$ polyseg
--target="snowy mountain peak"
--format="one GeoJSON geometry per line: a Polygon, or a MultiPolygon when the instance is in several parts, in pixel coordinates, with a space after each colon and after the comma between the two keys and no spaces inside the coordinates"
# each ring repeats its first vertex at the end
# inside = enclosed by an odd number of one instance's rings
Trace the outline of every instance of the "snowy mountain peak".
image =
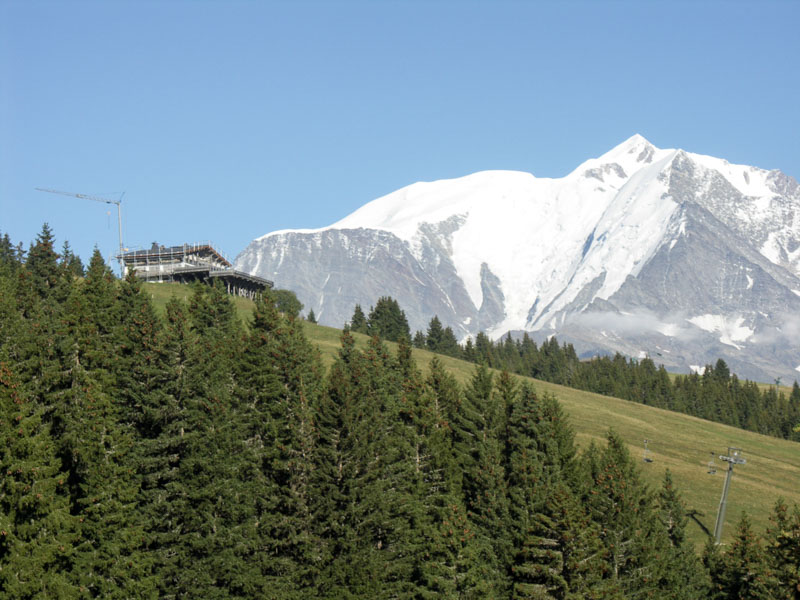
{"type": "Polygon", "coordinates": [[[675,151],[670,149],[664,150],[656,147],[640,134],[635,134],[599,157],[587,160],[571,173],[571,177],[580,176],[596,177],[599,169],[603,171],[613,170],[619,173],[623,173],[626,178],[642,168],[661,159],[675,151]]]}
{"type": "MultiPolygon", "coordinates": [[[[450,180],[415,183],[372,201],[332,225],[321,229],[274,232],[254,241],[236,260],[236,268],[274,280],[276,285],[294,290],[307,308],[312,308],[322,323],[340,326],[351,317],[356,302],[366,309],[384,294],[396,298],[406,312],[412,329],[425,330],[433,314],[462,337],[482,331],[495,338],[511,330],[525,330],[540,336],[555,334],[584,344],[586,351],[618,351],[638,355],[633,343],[660,347],[703,365],[691,344],[704,340],[703,353],[715,348],[706,323],[741,323],[750,333],[746,339],[722,335],[719,340],[735,340],[735,349],[749,353],[755,340],[774,344],[786,337],[783,332],[800,330],[800,319],[784,324],[782,315],[800,315],[800,187],[794,179],[776,171],[767,171],[681,150],[658,148],[638,133],[596,158],[589,159],[564,178],[548,179],[517,171],[485,171],[450,180]]],[[[797,344],[787,363],[800,364],[797,344]]],[[[775,353],[767,349],[764,362],[775,353]]]]}
{"type": "Polygon", "coordinates": [[[638,133],[631,137],[604,154],[598,160],[604,162],[615,162],[628,164],[637,163],[646,164],[653,161],[655,153],[660,150],[638,133]]]}

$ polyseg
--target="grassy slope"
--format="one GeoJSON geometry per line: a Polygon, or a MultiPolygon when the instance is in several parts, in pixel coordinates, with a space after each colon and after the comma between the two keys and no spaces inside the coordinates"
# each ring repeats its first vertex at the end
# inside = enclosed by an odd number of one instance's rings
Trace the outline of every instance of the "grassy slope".
{"type": "MultiPolygon", "coordinates": [[[[648,439],[654,462],[642,464],[643,477],[654,486],[659,486],[666,467],[671,470],[689,508],[697,512],[697,519],[708,529],[713,531],[727,464],[716,459],[718,473],[712,477],[706,473],[711,450],[717,455],[726,453],[728,445],[742,448],[747,464],[736,467],[729,495],[724,537],[728,539],[742,510],[747,511],[758,529],[763,531],[768,523],[768,516],[777,498],[782,496],[790,503],[800,503],[800,445],[688,416],[634,403],[534,380],[536,390],[555,394],[571,419],[579,446],[586,449],[592,440],[601,442],[611,426],[627,441],[634,456],[642,457],[644,437],[648,439]]],[[[338,352],[340,330],[306,323],[307,336],[317,344],[326,363],[330,363],[338,352]]],[[[162,307],[173,293],[183,297],[189,293],[189,287],[163,284],[150,284],[145,287],[152,294],[157,306],[162,307]]],[[[447,368],[463,383],[469,381],[475,365],[447,357],[440,357],[447,368]]],[[[704,542],[704,534],[700,525],[690,520],[689,532],[698,547],[704,542]]],[[[420,367],[425,371],[433,355],[427,351],[415,350],[415,357],[420,367]]],[[[248,317],[252,304],[247,300],[235,298],[237,309],[244,320],[248,317]]],[[[366,345],[367,337],[356,334],[358,344],[366,345]]]]}

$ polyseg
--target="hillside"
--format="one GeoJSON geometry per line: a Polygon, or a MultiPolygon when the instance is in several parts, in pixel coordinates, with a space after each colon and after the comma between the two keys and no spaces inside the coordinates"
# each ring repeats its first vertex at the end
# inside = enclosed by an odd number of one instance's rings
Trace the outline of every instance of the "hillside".
{"type": "MultiPolygon", "coordinates": [[[[713,477],[706,472],[711,450],[717,455],[726,453],[728,446],[741,447],[748,464],[736,468],[729,495],[724,538],[728,538],[742,510],[747,511],[758,530],[763,531],[768,524],[767,517],[778,497],[783,497],[787,502],[800,504],[800,447],[795,443],[753,433],[673,412],[534,380],[537,390],[553,393],[568,413],[576,433],[577,442],[584,449],[593,441],[603,442],[607,429],[613,427],[627,443],[634,456],[642,456],[644,438],[648,439],[653,463],[642,463],[642,473],[654,487],[660,485],[666,467],[670,469],[689,509],[695,512],[697,521],[690,521],[689,533],[698,548],[706,537],[699,523],[713,531],[724,477],[724,464],[716,458],[717,472],[713,477]]],[[[305,322],[306,334],[319,348],[326,363],[330,364],[338,351],[340,330],[305,322]]],[[[189,287],[163,284],[150,284],[145,287],[152,295],[158,307],[163,307],[171,294],[186,297],[190,291],[189,287]]],[[[464,384],[471,376],[475,366],[466,362],[442,356],[443,364],[464,384]]],[[[421,369],[426,369],[433,355],[428,351],[414,350],[414,356],[421,369]]],[[[241,318],[248,319],[251,305],[249,301],[237,298],[235,302],[241,318]]],[[[367,337],[355,333],[358,343],[366,347],[367,337]]]]}

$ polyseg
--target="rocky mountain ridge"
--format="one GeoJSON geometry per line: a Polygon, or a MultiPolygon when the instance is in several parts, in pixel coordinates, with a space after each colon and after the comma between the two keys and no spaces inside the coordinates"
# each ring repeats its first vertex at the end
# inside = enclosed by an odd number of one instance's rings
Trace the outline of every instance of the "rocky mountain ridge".
{"type": "Polygon", "coordinates": [[[632,356],[648,355],[674,369],[685,370],[723,357],[740,376],[766,380],[798,376],[800,320],[800,185],[787,175],[679,150],[659,149],[637,134],[597,159],[589,159],[564,178],[548,179],[513,171],[487,171],[452,180],[413,184],[369,203],[333,225],[322,229],[273,232],[254,241],[237,257],[235,268],[274,280],[278,286],[292,289],[321,322],[340,327],[349,319],[357,302],[367,309],[382,295],[394,296],[406,312],[412,330],[424,330],[433,314],[463,338],[483,330],[493,337],[524,330],[540,340],[554,334],[574,344],[581,355],[619,351],[632,356]]]}

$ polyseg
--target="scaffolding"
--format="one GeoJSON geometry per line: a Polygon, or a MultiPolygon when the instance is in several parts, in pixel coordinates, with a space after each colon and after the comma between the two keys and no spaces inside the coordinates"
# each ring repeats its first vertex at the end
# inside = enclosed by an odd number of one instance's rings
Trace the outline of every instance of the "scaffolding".
{"type": "Polygon", "coordinates": [[[138,278],[147,282],[164,282],[189,283],[196,281],[211,283],[217,279],[221,280],[229,294],[252,299],[265,289],[273,287],[274,282],[233,269],[231,263],[225,255],[217,250],[211,242],[204,242],[165,247],[154,242],[150,249],[137,249],[124,252],[118,257],[124,265],[124,272],[133,271],[138,278]]]}

